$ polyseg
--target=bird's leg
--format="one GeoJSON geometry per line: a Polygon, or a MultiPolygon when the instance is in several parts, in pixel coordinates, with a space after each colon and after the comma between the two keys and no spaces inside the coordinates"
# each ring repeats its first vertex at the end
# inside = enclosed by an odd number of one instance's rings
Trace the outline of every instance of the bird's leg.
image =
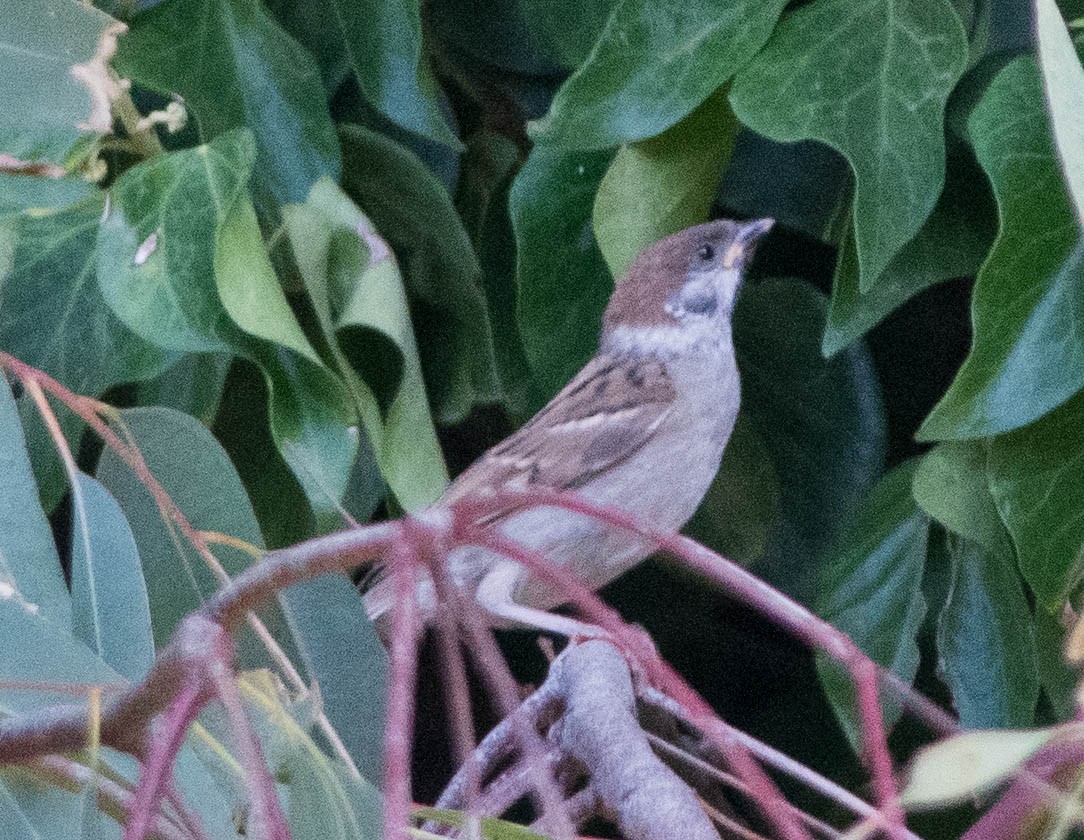
{"type": "Polygon", "coordinates": [[[517,603],[514,598],[517,587],[526,574],[521,564],[511,561],[499,561],[487,572],[478,585],[475,594],[475,601],[490,615],[510,625],[541,630],[570,638],[588,638],[609,637],[608,633],[596,625],[517,603]]]}

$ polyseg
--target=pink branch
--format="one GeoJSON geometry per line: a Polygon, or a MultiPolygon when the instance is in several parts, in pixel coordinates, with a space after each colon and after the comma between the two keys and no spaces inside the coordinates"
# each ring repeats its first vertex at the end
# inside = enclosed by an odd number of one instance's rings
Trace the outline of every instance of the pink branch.
{"type": "Polygon", "coordinates": [[[392,617],[390,664],[387,697],[387,714],[385,738],[384,833],[385,840],[409,840],[408,826],[411,813],[411,752],[414,722],[414,695],[417,673],[417,642],[419,631],[417,604],[414,594],[417,567],[415,549],[408,535],[404,532],[392,548],[389,564],[394,583],[396,599],[392,617]]]}

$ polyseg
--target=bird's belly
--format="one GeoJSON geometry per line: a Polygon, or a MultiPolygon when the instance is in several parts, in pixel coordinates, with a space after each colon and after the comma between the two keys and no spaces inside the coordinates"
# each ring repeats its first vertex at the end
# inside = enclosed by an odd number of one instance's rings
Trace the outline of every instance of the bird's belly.
{"type": "MultiPolygon", "coordinates": [[[[664,532],[676,532],[693,515],[716,474],[739,409],[738,373],[730,355],[719,366],[697,363],[684,367],[671,365],[671,375],[682,380],[682,393],[695,395],[683,405],[675,407],[674,416],[682,418],[682,423],[666,423],[660,433],[623,463],[594,477],[578,492],[595,505],[616,507],[640,519],[645,527],[664,532]]],[[[637,564],[654,551],[651,542],[630,531],[613,527],[588,516],[550,507],[538,507],[519,513],[500,526],[501,532],[549,563],[571,570],[588,588],[597,589],[637,564]]],[[[515,602],[540,609],[549,609],[570,600],[562,586],[525,573],[513,594],[515,602]]],[[[452,574],[459,582],[476,585],[491,567],[503,558],[482,549],[465,548],[454,552],[450,558],[452,574]]]]}
{"type": "MultiPolygon", "coordinates": [[[[674,442],[657,441],[627,462],[627,468],[593,481],[580,492],[585,499],[599,506],[612,506],[638,517],[645,527],[664,532],[676,532],[694,513],[716,473],[726,439],[709,428],[698,435],[673,434],[674,442]]],[[[644,560],[654,549],[649,541],[625,529],[617,528],[585,515],[551,507],[537,507],[516,515],[500,526],[501,532],[550,564],[566,568],[590,589],[597,589],[644,560]]],[[[540,579],[537,575],[525,574],[514,594],[515,602],[545,610],[570,600],[561,585],[540,579]]],[[[460,549],[449,558],[454,578],[476,584],[500,557],[482,549],[460,549]]]]}

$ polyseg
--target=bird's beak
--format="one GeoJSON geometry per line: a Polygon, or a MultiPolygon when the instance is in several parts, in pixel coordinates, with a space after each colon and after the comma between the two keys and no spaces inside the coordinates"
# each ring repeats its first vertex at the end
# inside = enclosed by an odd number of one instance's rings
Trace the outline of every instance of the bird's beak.
{"type": "Polygon", "coordinates": [[[747,264],[751,259],[758,241],[774,226],[774,219],[768,218],[763,218],[739,224],[737,235],[726,254],[723,263],[725,268],[732,268],[739,264],[747,264]]]}

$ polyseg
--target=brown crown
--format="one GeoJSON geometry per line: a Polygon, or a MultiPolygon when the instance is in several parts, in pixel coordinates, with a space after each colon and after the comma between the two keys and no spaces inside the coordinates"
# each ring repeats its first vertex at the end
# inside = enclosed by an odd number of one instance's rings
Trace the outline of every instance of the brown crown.
{"type": "Polygon", "coordinates": [[[744,223],[727,220],[718,220],[685,229],[669,236],[646,248],[639,254],[617,285],[604,314],[603,329],[607,331],[618,325],[653,326],[671,322],[663,307],[667,298],[685,283],[689,272],[699,261],[698,253],[703,246],[710,245],[728,267],[742,268],[751,256],[754,244],[771,226],[771,219],[744,223]]]}

